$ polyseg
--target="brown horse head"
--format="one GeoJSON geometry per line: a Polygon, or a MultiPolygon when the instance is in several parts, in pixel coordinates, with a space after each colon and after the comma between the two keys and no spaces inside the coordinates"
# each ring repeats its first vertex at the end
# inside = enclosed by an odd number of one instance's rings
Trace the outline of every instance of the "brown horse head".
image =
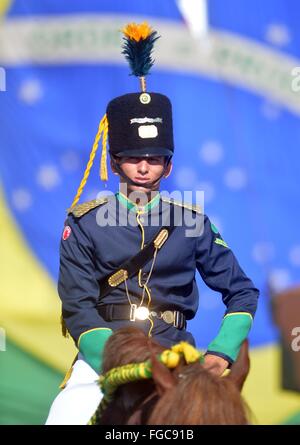
{"type": "Polygon", "coordinates": [[[107,341],[104,352],[103,369],[104,374],[111,369],[128,364],[144,362],[151,359],[152,367],[152,378],[120,385],[114,393],[113,398],[98,419],[97,423],[106,425],[113,424],[187,425],[210,424],[247,424],[247,409],[242,399],[239,391],[242,386],[248,371],[246,364],[248,350],[243,347],[242,354],[232,368],[232,376],[221,378],[213,375],[203,368],[199,362],[187,365],[181,358],[179,365],[174,369],[169,369],[156,358],[165,348],[146,336],[144,332],[134,327],[126,327],[118,330],[107,341]]]}

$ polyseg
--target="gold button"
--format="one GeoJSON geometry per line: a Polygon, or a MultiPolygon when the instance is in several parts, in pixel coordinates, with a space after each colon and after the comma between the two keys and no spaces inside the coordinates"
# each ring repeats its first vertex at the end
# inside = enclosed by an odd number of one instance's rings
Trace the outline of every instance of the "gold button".
{"type": "Polygon", "coordinates": [[[162,315],[162,318],[166,323],[171,324],[174,322],[174,312],[172,311],[164,311],[162,315]]]}
{"type": "Polygon", "coordinates": [[[151,97],[148,93],[145,93],[141,94],[139,98],[141,103],[143,104],[147,104],[150,103],[151,99],[151,97]]]}

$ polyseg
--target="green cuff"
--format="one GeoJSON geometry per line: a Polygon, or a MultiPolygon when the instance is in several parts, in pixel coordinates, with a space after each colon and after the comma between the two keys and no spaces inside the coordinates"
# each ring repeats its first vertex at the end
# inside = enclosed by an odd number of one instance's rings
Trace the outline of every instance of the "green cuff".
{"type": "Polygon", "coordinates": [[[78,342],[78,349],[83,355],[87,363],[99,374],[101,373],[102,366],[103,352],[105,344],[107,340],[113,333],[111,329],[105,328],[97,328],[85,332],[80,335],[78,342]]]}
{"type": "Polygon", "coordinates": [[[233,313],[227,314],[224,318],[219,332],[216,338],[209,344],[207,349],[208,351],[221,353],[226,355],[235,361],[239,353],[241,346],[243,342],[247,337],[249,332],[252,325],[253,320],[251,314],[246,312],[244,313],[233,313]]]}

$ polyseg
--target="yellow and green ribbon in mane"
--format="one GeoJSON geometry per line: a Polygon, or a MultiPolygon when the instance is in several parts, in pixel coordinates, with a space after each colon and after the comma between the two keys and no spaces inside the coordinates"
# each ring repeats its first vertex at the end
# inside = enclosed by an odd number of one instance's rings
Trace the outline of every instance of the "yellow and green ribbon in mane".
{"type": "MultiPolygon", "coordinates": [[[[133,363],[113,368],[103,375],[99,376],[99,385],[103,393],[103,398],[97,410],[89,423],[90,424],[95,424],[97,419],[99,419],[106,408],[108,403],[112,401],[114,393],[119,386],[128,383],[152,378],[152,364],[151,360],[146,360],[148,361],[137,363],[133,363]]],[[[160,362],[164,364],[167,368],[172,369],[176,368],[179,364],[182,357],[187,364],[198,362],[203,362],[204,358],[202,354],[195,348],[187,342],[180,342],[169,349],[165,350],[157,357],[160,362]]]]}

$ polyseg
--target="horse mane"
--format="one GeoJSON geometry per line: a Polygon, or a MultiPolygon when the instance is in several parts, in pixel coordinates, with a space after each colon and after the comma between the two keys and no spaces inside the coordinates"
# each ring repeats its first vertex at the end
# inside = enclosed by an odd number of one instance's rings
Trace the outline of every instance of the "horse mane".
{"type": "MultiPolygon", "coordinates": [[[[96,414],[96,423],[104,425],[138,424],[161,425],[198,425],[217,424],[221,425],[232,424],[248,424],[248,409],[240,394],[240,390],[244,381],[241,377],[241,363],[234,378],[215,376],[204,368],[199,362],[187,364],[182,359],[179,364],[173,371],[164,366],[156,357],[166,349],[136,327],[124,327],[114,332],[105,345],[103,363],[103,374],[114,368],[133,363],[138,363],[151,360],[152,366],[152,378],[123,384],[117,388],[112,399],[98,418],[96,414]]],[[[243,354],[246,355],[244,347],[243,354]]]]}
{"type": "Polygon", "coordinates": [[[143,362],[151,358],[151,352],[158,354],[162,352],[165,348],[151,338],[147,337],[143,331],[135,327],[129,326],[116,330],[112,336],[110,336],[105,346],[103,356],[103,365],[102,370],[104,374],[113,368],[131,363],[143,362]]]}
{"type": "MultiPolygon", "coordinates": [[[[150,410],[157,400],[156,387],[152,379],[151,380],[132,382],[122,385],[117,389],[114,395],[114,399],[109,404],[97,422],[103,425],[145,423],[145,409],[150,410]],[[131,418],[131,414],[136,412],[139,406],[151,395],[154,395],[144,408],[144,410],[139,412],[138,418],[131,418]]],[[[143,331],[135,327],[125,327],[117,330],[108,340],[104,348],[103,363],[102,370],[104,374],[111,369],[128,364],[133,363],[143,362],[150,359],[152,354],[160,354],[165,348],[154,340],[147,337],[143,331]]]]}

